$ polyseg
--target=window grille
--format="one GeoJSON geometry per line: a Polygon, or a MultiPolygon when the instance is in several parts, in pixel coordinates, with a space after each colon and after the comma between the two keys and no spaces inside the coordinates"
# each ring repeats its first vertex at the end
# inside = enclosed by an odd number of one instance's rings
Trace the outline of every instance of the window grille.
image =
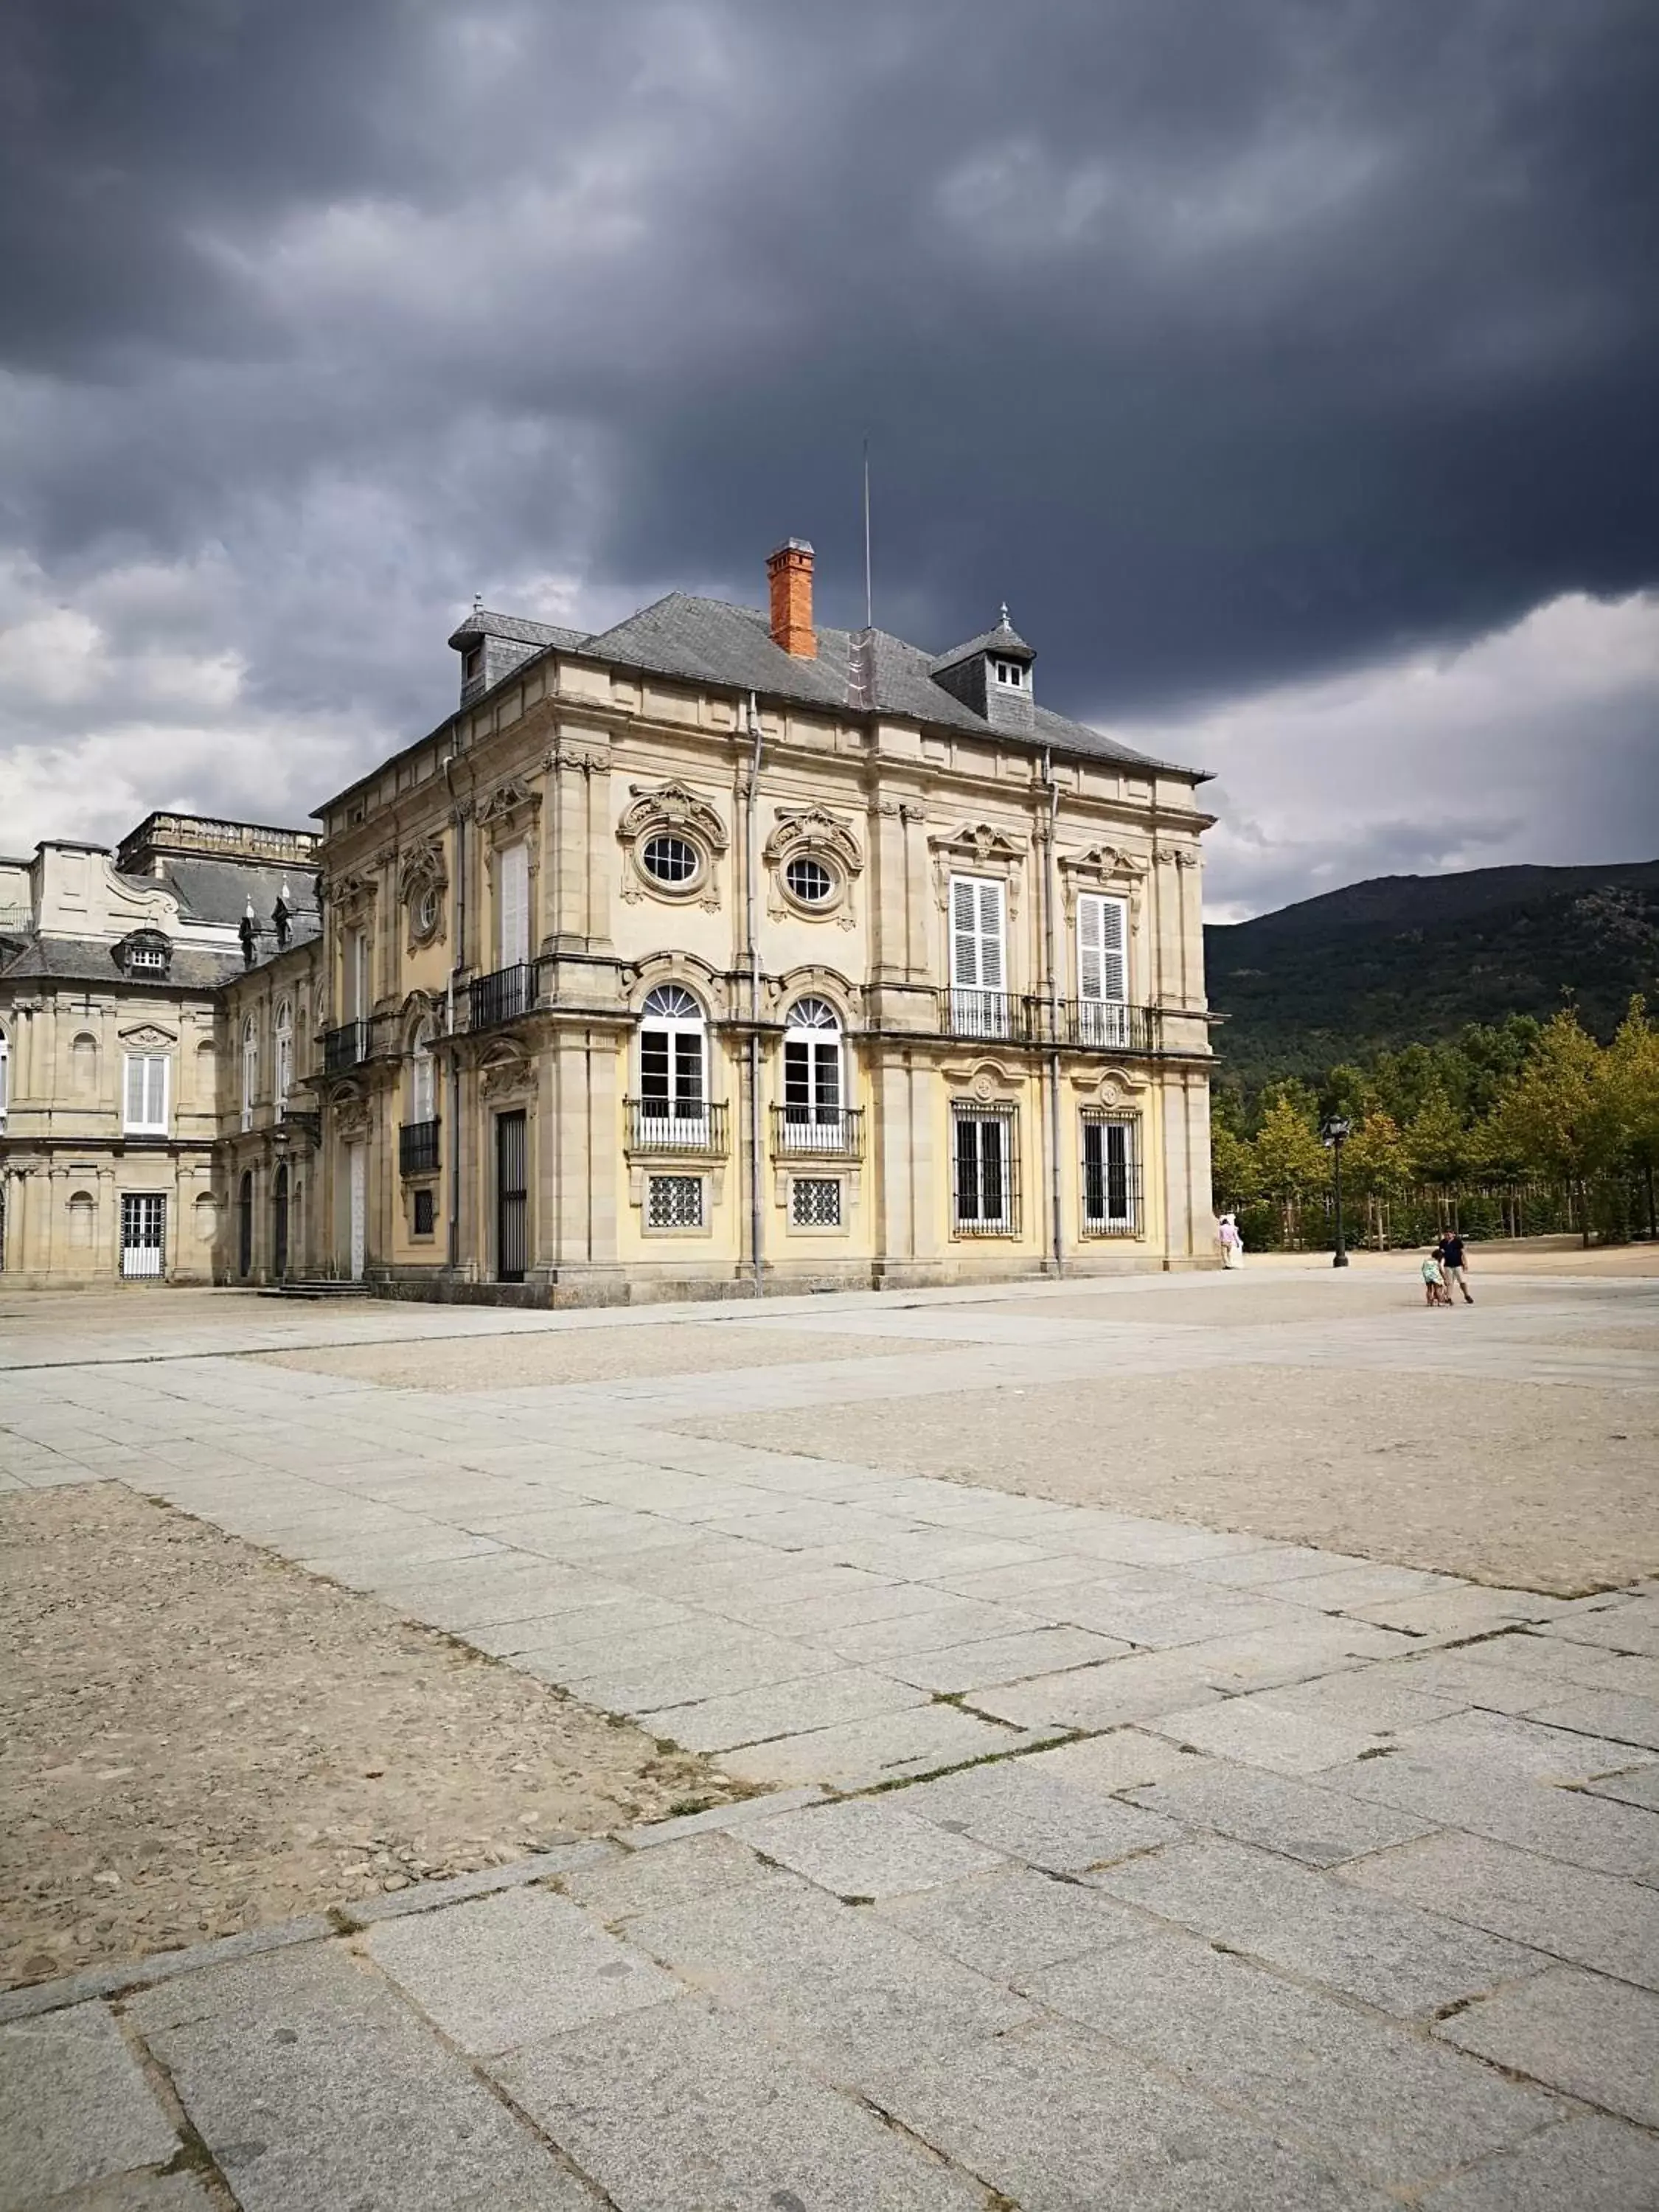
{"type": "Polygon", "coordinates": [[[953,1114],[953,1228],[958,1235],[1012,1235],[1018,1227],[1016,1121],[1012,1109],[956,1108],[953,1114]]]}
{"type": "Polygon", "coordinates": [[[842,1224],[842,1183],[840,1178],[795,1177],[791,1182],[791,1222],[796,1228],[839,1228],[842,1224]]]}
{"type": "Polygon", "coordinates": [[[1091,1111],[1083,1117],[1083,1231],[1087,1236],[1135,1236],[1140,1234],[1140,1205],[1138,1118],[1091,1111]]]}
{"type": "Polygon", "coordinates": [[[435,1194],[431,1188],[419,1188],[413,1194],[413,1235],[417,1237],[428,1237],[434,1235],[435,1224],[435,1194]]]}
{"type": "Polygon", "coordinates": [[[698,1176],[653,1176],[647,1179],[646,1226],[652,1229],[700,1229],[703,1224],[703,1179],[698,1176]]]}

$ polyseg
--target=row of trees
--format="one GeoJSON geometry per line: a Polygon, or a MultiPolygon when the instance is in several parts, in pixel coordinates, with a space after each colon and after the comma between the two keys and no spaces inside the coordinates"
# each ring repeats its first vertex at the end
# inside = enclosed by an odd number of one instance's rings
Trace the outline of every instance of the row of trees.
{"type": "Polygon", "coordinates": [[[1217,1206],[1239,1212],[1248,1240],[1300,1243],[1313,1227],[1322,1236],[1332,1162],[1320,1135],[1325,1120],[1340,1114],[1352,1125],[1343,1155],[1344,1186],[1357,1206],[1356,1230],[1379,1243],[1418,1240],[1426,1212],[1442,1222],[1470,1212],[1465,1224],[1489,1232],[1562,1224],[1539,1201],[1553,1191],[1572,1227],[1617,1236],[1641,1225],[1656,1234],[1655,1182],[1659,1166],[1659,1027],[1638,997],[1609,1044],[1601,1045],[1567,1010],[1547,1024],[1519,1015],[1499,1025],[1470,1025],[1455,1040],[1333,1066],[1318,1089],[1296,1080],[1267,1085],[1254,1097],[1218,1086],[1214,1108],[1213,1176],[1217,1206]],[[1535,1196],[1528,1224],[1520,1199],[1529,1190],[1535,1196]]]}

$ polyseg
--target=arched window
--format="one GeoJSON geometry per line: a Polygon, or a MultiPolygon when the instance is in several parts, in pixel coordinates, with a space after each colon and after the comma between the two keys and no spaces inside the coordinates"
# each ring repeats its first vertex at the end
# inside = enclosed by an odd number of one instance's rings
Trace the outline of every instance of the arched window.
{"type": "Polygon", "coordinates": [[[787,1142],[807,1147],[840,1139],[843,1111],[842,1030],[834,1007],[820,998],[806,997],[796,1001],[787,1016],[784,1042],[784,1126],[787,1142]]]}
{"type": "Polygon", "coordinates": [[[241,1065],[242,1070],[240,1126],[244,1131],[252,1127],[253,1106],[258,1084],[258,1038],[254,1018],[251,1014],[244,1019],[241,1040],[241,1065]]]}
{"type": "Polygon", "coordinates": [[[289,1097],[292,1087],[294,1067],[294,1018],[292,1000],[285,997],[279,1002],[276,1012],[274,1034],[274,1104],[277,1118],[285,1118],[289,1097]]]}
{"type": "Polygon", "coordinates": [[[430,1016],[421,1021],[412,1038],[410,1077],[410,1121],[415,1124],[428,1123],[435,1118],[435,1073],[432,1048],[434,1027],[430,1016]]]}
{"type": "Polygon", "coordinates": [[[653,988],[643,1003],[640,1036],[640,1094],[642,1122],[672,1126],[683,1141],[708,1122],[705,1017],[696,1000],[680,985],[668,984],[653,988]]]}

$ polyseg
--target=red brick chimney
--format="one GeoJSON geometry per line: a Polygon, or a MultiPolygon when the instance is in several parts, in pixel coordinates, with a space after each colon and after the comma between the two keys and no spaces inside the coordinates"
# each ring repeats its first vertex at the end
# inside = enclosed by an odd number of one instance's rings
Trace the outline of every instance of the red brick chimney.
{"type": "Polygon", "coordinates": [[[816,658],[817,642],[812,623],[812,589],[814,552],[811,543],[792,537],[769,556],[767,565],[769,586],[770,635],[786,652],[796,657],[816,658]]]}

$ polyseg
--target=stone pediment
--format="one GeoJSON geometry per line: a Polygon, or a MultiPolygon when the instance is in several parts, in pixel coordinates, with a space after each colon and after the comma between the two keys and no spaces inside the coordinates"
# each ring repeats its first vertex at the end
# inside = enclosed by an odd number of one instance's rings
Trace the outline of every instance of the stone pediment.
{"type": "Polygon", "coordinates": [[[720,815],[712,805],[680,783],[670,781],[656,787],[629,786],[630,804],[624,811],[617,824],[617,836],[630,846],[650,830],[689,830],[706,842],[712,854],[724,854],[730,839],[720,815]]]}
{"type": "Polygon", "coordinates": [[[118,1031],[120,1042],[124,1048],[137,1051],[154,1051],[174,1048],[178,1041],[176,1031],[168,1030],[154,1024],[144,1024],[118,1031]]]}

